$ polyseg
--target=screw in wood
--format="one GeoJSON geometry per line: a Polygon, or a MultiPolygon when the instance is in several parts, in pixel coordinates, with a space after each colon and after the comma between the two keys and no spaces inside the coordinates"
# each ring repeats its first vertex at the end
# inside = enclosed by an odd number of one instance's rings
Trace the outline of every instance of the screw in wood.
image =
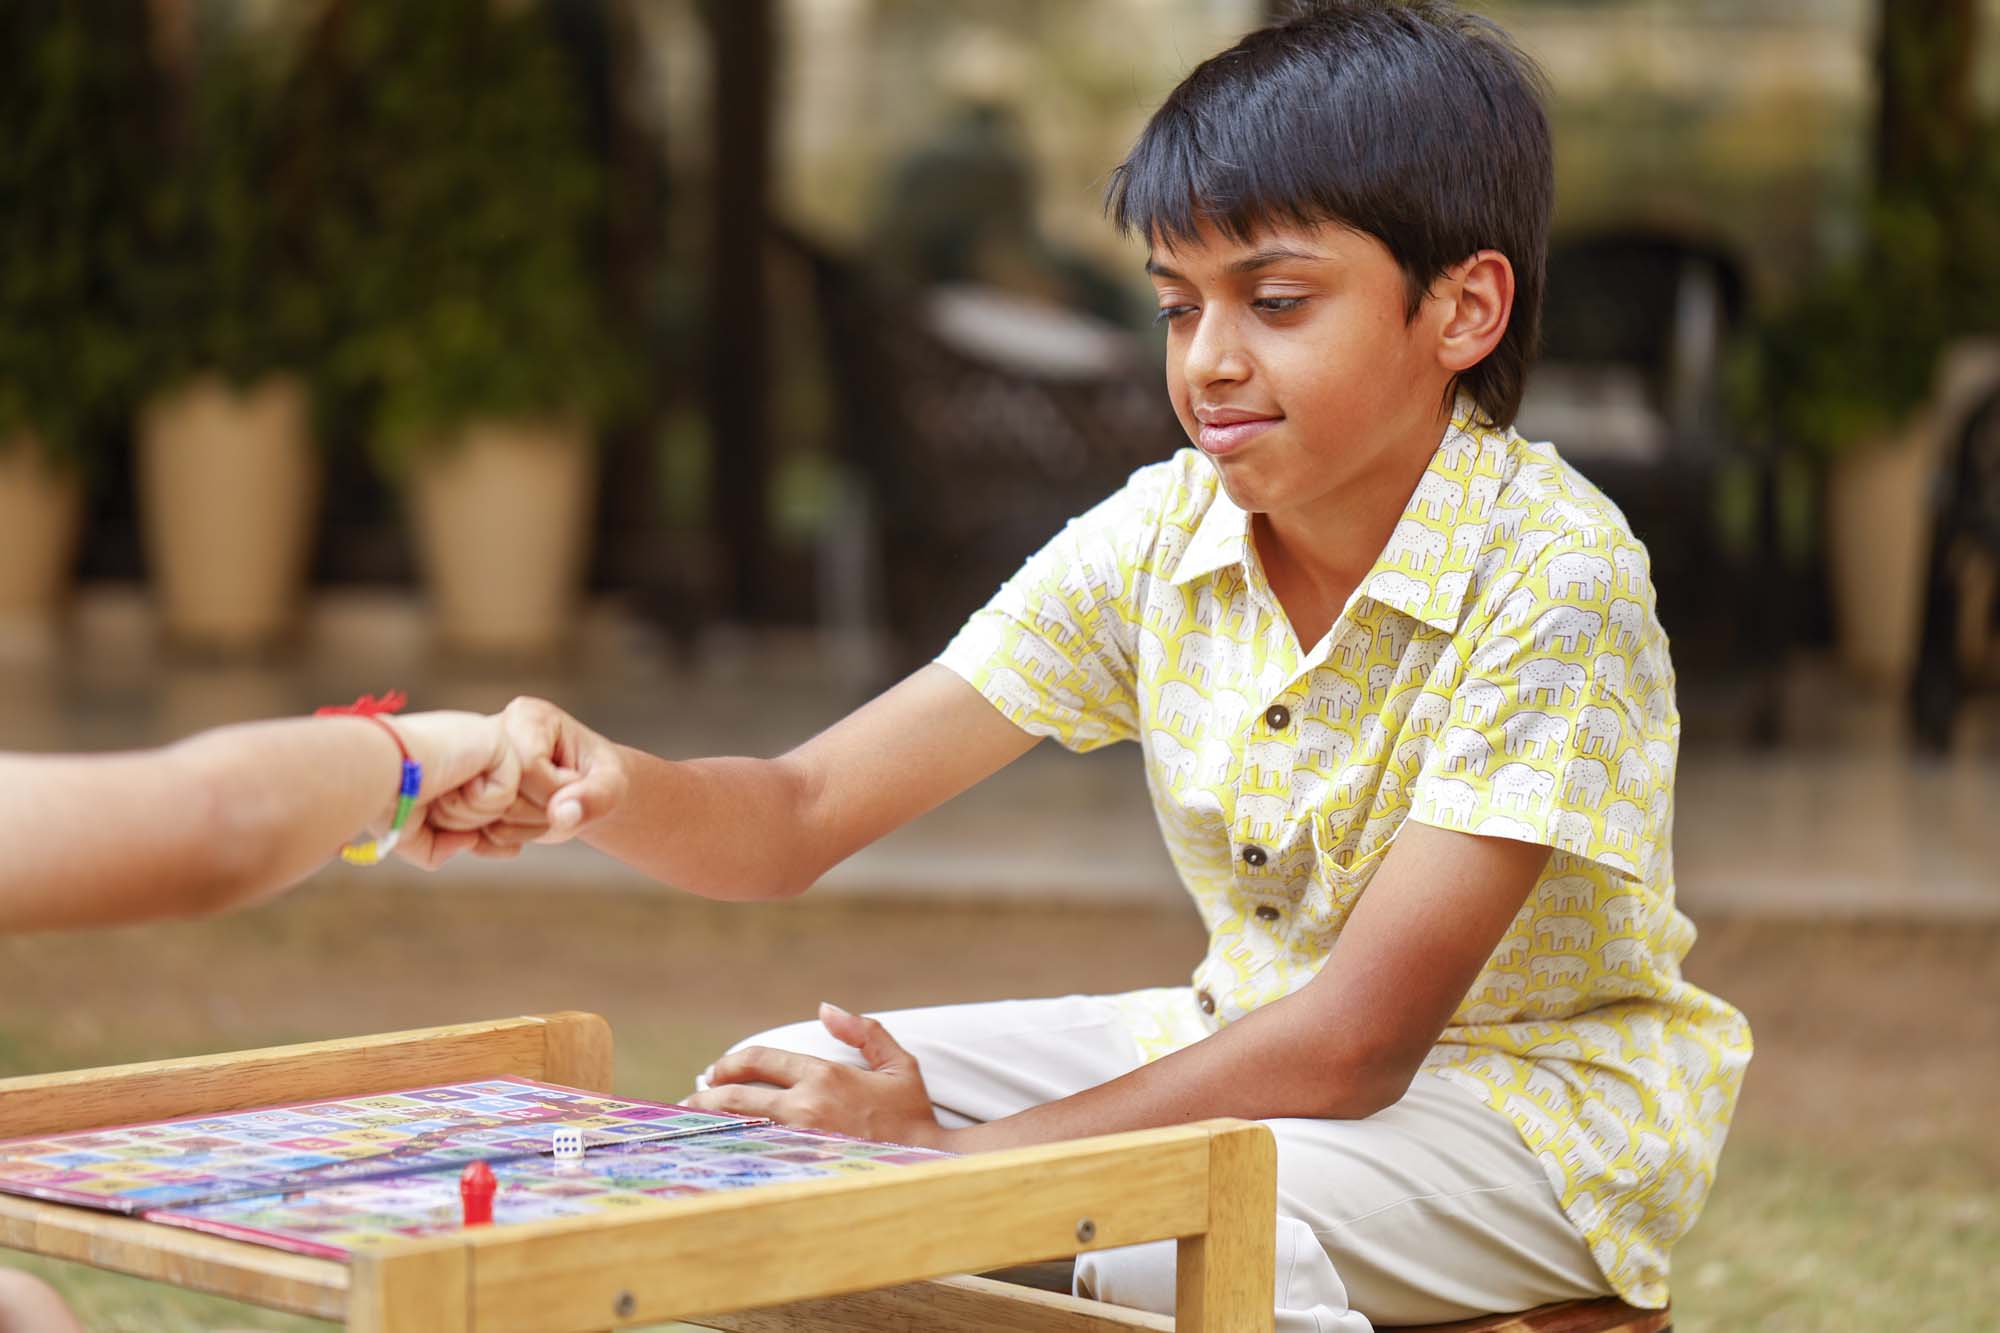
{"type": "Polygon", "coordinates": [[[614,1313],[621,1318],[630,1318],[636,1311],[638,1305],[635,1297],[630,1291],[623,1291],[618,1294],[614,1303],[614,1313]]]}
{"type": "Polygon", "coordinates": [[[1096,1231],[1096,1226],[1093,1220],[1087,1217],[1080,1220],[1077,1224],[1075,1233],[1078,1241],[1084,1243],[1088,1243],[1095,1239],[1096,1231]]]}

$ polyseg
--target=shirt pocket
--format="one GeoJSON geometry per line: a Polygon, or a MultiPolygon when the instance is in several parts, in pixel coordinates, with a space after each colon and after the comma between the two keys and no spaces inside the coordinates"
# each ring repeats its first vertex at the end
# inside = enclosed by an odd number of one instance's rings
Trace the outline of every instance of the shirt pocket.
{"type": "Polygon", "coordinates": [[[1313,818],[1314,863],[1299,910],[1299,936],[1310,947],[1329,950],[1351,911],[1400,834],[1400,826],[1378,845],[1364,853],[1358,850],[1366,817],[1362,812],[1344,812],[1338,817],[1315,811],[1313,818]]]}

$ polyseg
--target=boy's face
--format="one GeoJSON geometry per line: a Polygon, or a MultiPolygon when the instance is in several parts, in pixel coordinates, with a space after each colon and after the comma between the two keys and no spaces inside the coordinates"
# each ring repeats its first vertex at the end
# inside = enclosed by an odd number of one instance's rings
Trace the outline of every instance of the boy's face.
{"type": "Polygon", "coordinates": [[[1279,516],[1350,504],[1379,489],[1399,507],[1413,482],[1408,465],[1418,449],[1426,460],[1448,421],[1444,393],[1452,373],[1439,362],[1438,339],[1444,316],[1427,298],[1414,320],[1407,320],[1405,277],[1386,247],[1375,238],[1337,226],[1264,228],[1242,243],[1206,227],[1194,242],[1170,247],[1157,238],[1148,263],[1168,332],[1165,370],[1173,406],[1189,438],[1212,461],[1230,498],[1242,509],[1279,516]]]}

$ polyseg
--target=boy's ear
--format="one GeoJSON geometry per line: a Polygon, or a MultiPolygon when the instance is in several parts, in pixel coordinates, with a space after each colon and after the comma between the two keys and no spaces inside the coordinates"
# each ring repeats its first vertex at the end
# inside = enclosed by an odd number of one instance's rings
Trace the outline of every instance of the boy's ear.
{"type": "Polygon", "coordinates": [[[1498,250],[1481,250],[1447,270],[1435,292],[1445,305],[1437,343],[1439,365],[1455,374],[1467,371],[1484,359],[1500,341],[1508,325],[1516,285],[1510,261],[1498,250]]]}

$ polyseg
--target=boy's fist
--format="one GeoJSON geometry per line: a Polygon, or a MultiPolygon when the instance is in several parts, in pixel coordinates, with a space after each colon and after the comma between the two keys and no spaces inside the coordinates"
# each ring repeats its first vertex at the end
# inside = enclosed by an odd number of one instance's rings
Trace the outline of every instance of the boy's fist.
{"type": "Polygon", "coordinates": [[[521,764],[520,796],[503,820],[487,827],[481,849],[483,854],[506,855],[528,841],[561,843],[615,812],[623,804],[630,781],[620,748],[580,723],[561,709],[544,700],[524,697],[512,701],[500,716],[502,727],[521,764]]]}

